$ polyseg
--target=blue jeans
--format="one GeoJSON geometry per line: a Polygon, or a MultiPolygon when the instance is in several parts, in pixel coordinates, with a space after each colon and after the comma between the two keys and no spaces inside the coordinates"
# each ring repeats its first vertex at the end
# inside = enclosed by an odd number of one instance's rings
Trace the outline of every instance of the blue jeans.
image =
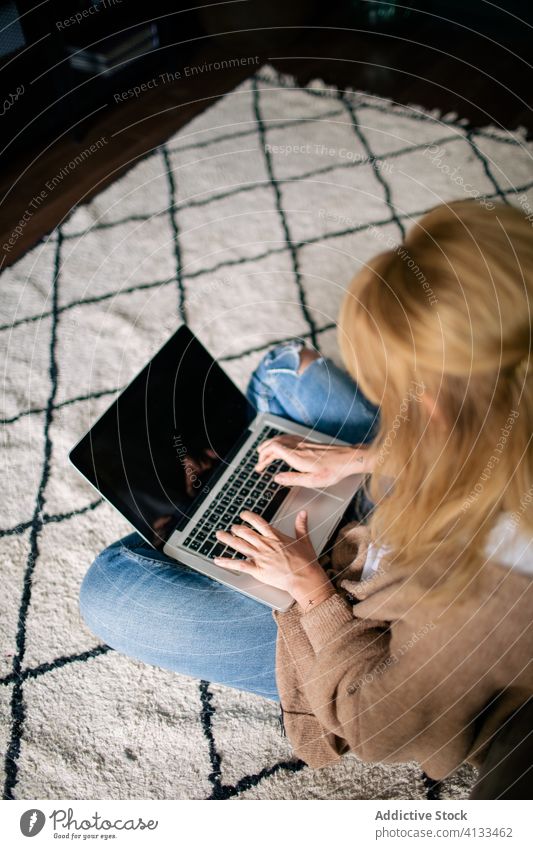
{"type": "MultiPolygon", "coordinates": [[[[80,593],[80,612],[88,627],[110,646],[120,652],[148,663],[190,676],[226,685],[278,700],[275,676],[276,625],[269,608],[232,590],[156,551],[135,532],[110,546],[97,557],[84,578],[80,593]]],[[[366,401],[351,378],[323,357],[311,362],[302,375],[298,374],[301,343],[295,341],[279,345],[265,356],[251,378],[247,394],[258,411],[269,411],[354,443],[370,440],[376,423],[377,410],[366,401]]]]}

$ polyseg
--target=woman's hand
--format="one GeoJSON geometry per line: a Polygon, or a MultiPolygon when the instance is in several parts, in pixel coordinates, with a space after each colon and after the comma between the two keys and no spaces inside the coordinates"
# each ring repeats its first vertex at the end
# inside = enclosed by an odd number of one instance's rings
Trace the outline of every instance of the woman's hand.
{"type": "Polygon", "coordinates": [[[214,561],[217,565],[248,574],[262,582],[286,591],[291,594],[304,610],[319,603],[332,595],[335,591],[325,572],[317,561],[315,552],[309,538],[307,524],[307,515],[305,511],[298,513],[295,523],[295,538],[290,537],[273,528],[261,516],[245,510],[239,515],[250,527],[243,525],[232,525],[231,532],[217,531],[216,535],[220,542],[227,545],[246,556],[246,560],[216,557],[214,561]]]}
{"type": "Polygon", "coordinates": [[[269,466],[274,460],[281,459],[291,466],[296,471],[279,473],[273,478],[278,484],[286,486],[300,486],[314,488],[325,488],[335,484],[352,474],[359,473],[368,473],[372,471],[374,458],[368,445],[354,446],[331,445],[306,441],[295,435],[284,435],[266,440],[258,448],[259,457],[256,469],[259,473],[269,466]]]}

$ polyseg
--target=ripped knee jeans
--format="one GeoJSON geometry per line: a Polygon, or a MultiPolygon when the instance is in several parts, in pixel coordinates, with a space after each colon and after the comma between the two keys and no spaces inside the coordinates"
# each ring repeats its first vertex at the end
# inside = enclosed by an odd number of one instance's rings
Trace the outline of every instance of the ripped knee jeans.
{"type": "Polygon", "coordinates": [[[366,399],[357,384],[351,377],[328,358],[321,356],[311,361],[300,374],[300,355],[304,344],[297,339],[277,345],[265,355],[252,375],[247,392],[247,396],[258,412],[270,412],[352,444],[371,442],[377,430],[379,409],[366,399]]]}

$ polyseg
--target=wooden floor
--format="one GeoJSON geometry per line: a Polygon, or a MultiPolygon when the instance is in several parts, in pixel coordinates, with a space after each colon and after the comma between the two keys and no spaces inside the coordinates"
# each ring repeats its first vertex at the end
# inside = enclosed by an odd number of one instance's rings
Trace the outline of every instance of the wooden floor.
{"type": "MultiPolygon", "coordinates": [[[[11,264],[48,232],[58,225],[74,206],[87,201],[137,162],[139,158],[165,140],[211,104],[237,85],[250,74],[250,69],[245,67],[196,76],[193,81],[186,80],[169,83],[106,110],[91,125],[80,140],[69,134],[52,144],[42,153],[27,154],[12,163],[0,181],[0,246],[4,243],[29,207],[32,215],[23,226],[23,231],[6,258],[5,265],[11,264]],[[106,141],[84,163],[84,167],[71,171],[46,197],[42,204],[29,206],[33,198],[45,188],[47,182],[79,154],[103,137],[106,141]]],[[[216,48],[202,53],[202,61],[213,62],[224,52],[216,48]]]]}
{"type": "MultiPolygon", "coordinates": [[[[293,40],[277,46],[251,45],[247,52],[230,38],[202,44],[197,57],[198,63],[213,62],[231,56],[258,53],[261,62],[268,62],[304,83],[315,76],[340,87],[358,88],[404,103],[456,112],[477,127],[490,123],[513,129],[522,124],[533,135],[533,91],[531,69],[519,55],[478,38],[441,30],[436,38],[430,27],[410,34],[373,34],[349,31],[332,18],[327,28],[309,27],[295,30],[293,40]]],[[[38,206],[34,204],[17,241],[7,255],[2,252],[4,266],[11,264],[62,220],[74,206],[87,201],[152,149],[252,73],[254,68],[243,67],[202,74],[165,85],[99,113],[80,140],[68,133],[43,149],[42,145],[12,161],[0,180],[0,247],[7,240],[47,181],[82,151],[104,136],[107,141],[79,168],[66,176],[38,206]]]]}

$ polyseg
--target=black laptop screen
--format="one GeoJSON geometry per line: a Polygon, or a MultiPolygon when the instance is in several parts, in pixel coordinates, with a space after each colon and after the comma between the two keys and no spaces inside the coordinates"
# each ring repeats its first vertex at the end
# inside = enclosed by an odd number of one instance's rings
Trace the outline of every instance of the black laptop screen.
{"type": "Polygon", "coordinates": [[[216,476],[225,468],[223,461],[233,454],[255,412],[242,394],[186,326],[182,326],[73,449],[69,457],[83,475],[119,510],[144,537],[157,547],[161,546],[173,530],[184,526],[192,512],[208,493],[216,476]]]}

